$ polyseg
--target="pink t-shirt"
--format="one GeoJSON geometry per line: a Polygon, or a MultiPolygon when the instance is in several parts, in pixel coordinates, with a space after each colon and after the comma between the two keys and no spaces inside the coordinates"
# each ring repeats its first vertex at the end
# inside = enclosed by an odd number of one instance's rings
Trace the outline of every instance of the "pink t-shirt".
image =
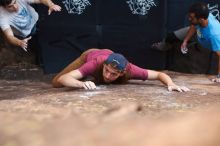
{"type": "MultiPolygon", "coordinates": [[[[86,63],[82,65],[79,69],[84,78],[85,77],[89,75],[93,75],[98,67],[103,64],[106,59],[107,59],[109,55],[113,53],[112,51],[105,49],[103,50],[95,50],[88,53],[86,57],[86,63]]],[[[148,73],[146,69],[144,69],[132,64],[133,63],[128,63],[127,67],[126,68],[126,72],[130,74],[130,79],[135,79],[146,80],[148,77],[148,73]]]]}

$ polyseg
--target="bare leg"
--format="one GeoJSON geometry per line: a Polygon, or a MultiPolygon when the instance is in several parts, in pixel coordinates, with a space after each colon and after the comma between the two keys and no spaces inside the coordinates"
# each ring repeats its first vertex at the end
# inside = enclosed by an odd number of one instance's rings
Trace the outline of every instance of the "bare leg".
{"type": "Polygon", "coordinates": [[[188,26],[189,27],[185,27],[178,30],[174,31],[175,36],[180,40],[183,41],[190,27],[188,26]]]}

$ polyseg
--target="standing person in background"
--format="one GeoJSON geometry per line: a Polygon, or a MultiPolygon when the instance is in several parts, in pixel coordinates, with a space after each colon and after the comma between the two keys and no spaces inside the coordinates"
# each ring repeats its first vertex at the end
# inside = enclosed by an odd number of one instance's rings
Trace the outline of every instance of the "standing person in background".
{"type": "Polygon", "coordinates": [[[48,6],[48,15],[49,15],[54,11],[61,11],[61,7],[60,6],[55,4],[50,0],[0,0],[0,26],[6,38],[9,43],[20,47],[26,51],[28,46],[28,42],[31,38],[31,37],[36,31],[36,24],[38,20],[38,14],[30,4],[35,3],[41,3],[47,6],[48,6]]]}

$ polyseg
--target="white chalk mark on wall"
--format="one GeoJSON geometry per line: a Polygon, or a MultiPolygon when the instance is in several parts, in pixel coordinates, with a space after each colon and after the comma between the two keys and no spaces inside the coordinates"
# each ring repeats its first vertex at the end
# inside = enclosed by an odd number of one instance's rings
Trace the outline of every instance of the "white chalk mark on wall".
{"type": "Polygon", "coordinates": [[[208,4],[209,11],[213,14],[216,18],[217,19],[220,21],[219,7],[219,5],[217,4],[212,5],[208,4]]]}
{"type": "Polygon", "coordinates": [[[129,0],[128,2],[127,0],[127,5],[128,3],[129,7],[133,14],[142,15],[147,15],[149,11],[152,7],[156,7],[157,6],[154,1],[155,0],[129,0]]]}
{"type": "Polygon", "coordinates": [[[83,13],[87,6],[91,5],[92,4],[88,1],[90,0],[64,0],[63,3],[65,6],[65,7],[69,14],[77,14],[79,15],[83,13]]]}

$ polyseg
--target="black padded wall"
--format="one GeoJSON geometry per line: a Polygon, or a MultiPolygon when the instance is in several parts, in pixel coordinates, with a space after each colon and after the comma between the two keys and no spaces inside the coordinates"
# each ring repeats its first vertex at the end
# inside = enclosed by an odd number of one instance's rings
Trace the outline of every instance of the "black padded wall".
{"type": "MultiPolygon", "coordinates": [[[[187,65],[196,62],[192,59],[188,59],[180,54],[179,47],[177,46],[176,50],[171,53],[175,55],[169,56],[170,52],[162,52],[151,49],[151,44],[161,40],[167,32],[173,31],[188,25],[187,14],[189,6],[195,2],[202,1],[208,3],[211,12],[219,19],[220,0],[56,0],[54,1],[62,7],[62,12],[54,13],[50,16],[47,15],[47,8],[43,6],[38,7],[37,11],[40,13],[39,30],[39,41],[41,48],[41,54],[43,66],[46,73],[54,73],[59,71],[65,67],[69,63],[75,59],[84,51],[90,48],[108,48],[123,54],[133,63],[145,68],[160,70],[161,69],[171,69],[178,71],[201,73],[214,72],[216,64],[214,64],[212,52],[202,51],[204,49],[198,49],[199,53],[195,50],[194,53],[197,53],[210,59],[206,63],[207,68],[204,70],[204,63],[196,65],[190,66],[181,67],[182,62],[178,65],[178,59],[182,59],[187,65]],[[170,60],[174,63],[170,66],[165,63],[170,60]]],[[[195,58],[193,54],[189,54],[191,58],[195,58]]],[[[197,54],[196,58],[200,58],[197,54]]]]}
{"type": "Polygon", "coordinates": [[[123,54],[132,62],[142,67],[154,69],[164,69],[165,63],[165,54],[154,50],[150,49],[150,45],[157,39],[161,39],[165,30],[166,1],[162,0],[105,0],[77,0],[72,3],[74,1],[66,0],[54,1],[62,7],[62,12],[58,13],[54,13],[50,16],[46,16],[47,11],[45,7],[39,7],[38,11],[41,15],[39,35],[39,41],[41,48],[41,54],[43,61],[44,69],[46,73],[54,73],[60,71],[65,66],[80,55],[83,51],[93,47],[104,48],[108,48],[123,54]]]}

